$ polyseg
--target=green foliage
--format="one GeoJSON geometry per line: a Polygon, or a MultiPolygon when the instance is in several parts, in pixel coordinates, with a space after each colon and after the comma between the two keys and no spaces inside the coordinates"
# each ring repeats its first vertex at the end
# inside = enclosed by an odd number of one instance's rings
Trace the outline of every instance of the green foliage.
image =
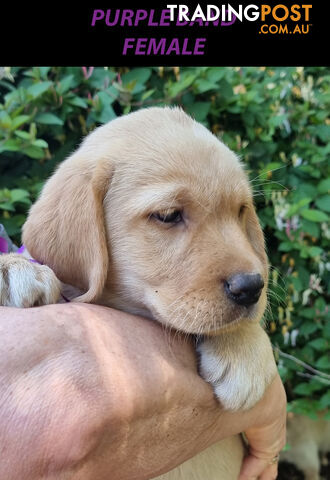
{"type": "Polygon", "coordinates": [[[330,210],[329,154],[330,150],[329,90],[330,70],[322,67],[298,68],[256,68],[190,67],[180,68],[99,68],[40,67],[31,69],[13,68],[0,79],[0,220],[18,243],[20,229],[30,204],[36,197],[44,181],[54,169],[76,146],[83,136],[98,125],[133,110],[152,105],[179,105],[209,128],[242,158],[252,182],[258,214],[264,230],[270,262],[269,306],[266,315],[266,323],[274,345],[280,373],[286,385],[291,410],[313,416],[315,412],[329,409],[330,359],[329,353],[330,331],[328,299],[329,291],[329,262],[327,258],[330,234],[328,219],[330,210]]]}

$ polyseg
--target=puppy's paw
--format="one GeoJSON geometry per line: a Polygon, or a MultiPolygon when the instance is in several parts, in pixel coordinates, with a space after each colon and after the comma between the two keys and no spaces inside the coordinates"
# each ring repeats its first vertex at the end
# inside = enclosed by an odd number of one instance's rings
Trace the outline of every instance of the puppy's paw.
{"type": "Polygon", "coordinates": [[[60,294],[60,282],[49,267],[32,262],[28,259],[18,254],[11,253],[11,254],[0,255],[0,305],[25,308],[55,303],[58,301],[60,294]]]}
{"type": "Polygon", "coordinates": [[[213,386],[216,395],[225,410],[247,410],[254,406],[262,397],[267,387],[275,376],[277,370],[271,346],[268,337],[259,325],[248,325],[231,332],[226,332],[218,336],[205,338],[198,348],[200,356],[200,372],[203,378],[213,386]]]}

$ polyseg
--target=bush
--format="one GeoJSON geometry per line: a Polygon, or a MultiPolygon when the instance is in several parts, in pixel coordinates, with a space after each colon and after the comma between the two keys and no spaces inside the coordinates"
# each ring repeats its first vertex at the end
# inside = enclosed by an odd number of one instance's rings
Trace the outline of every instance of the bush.
{"type": "Polygon", "coordinates": [[[17,242],[29,206],[56,165],[74,149],[84,135],[97,126],[132,110],[151,105],[178,104],[210,129],[241,156],[252,181],[258,213],[264,230],[271,266],[270,272],[269,305],[266,315],[266,324],[274,345],[280,373],[285,383],[291,410],[312,416],[328,409],[330,404],[329,309],[326,303],[328,297],[330,264],[327,260],[330,234],[328,219],[330,208],[330,182],[328,171],[330,147],[329,92],[330,71],[326,68],[255,68],[186,67],[124,68],[60,68],[40,67],[31,69],[19,68],[3,70],[0,82],[0,220],[17,242]]]}

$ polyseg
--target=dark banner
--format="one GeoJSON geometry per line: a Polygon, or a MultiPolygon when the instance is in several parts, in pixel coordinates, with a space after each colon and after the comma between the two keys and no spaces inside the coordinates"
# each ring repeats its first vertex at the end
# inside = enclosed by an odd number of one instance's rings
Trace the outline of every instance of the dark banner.
{"type": "Polygon", "coordinates": [[[178,4],[163,2],[149,6],[124,2],[94,2],[87,5],[77,5],[54,3],[41,6],[32,3],[18,6],[2,5],[1,26],[2,34],[1,63],[10,65],[31,63],[43,65],[68,63],[74,65],[88,64],[93,65],[262,65],[322,65],[328,63],[327,15],[325,2],[262,2],[202,3],[178,4]]]}

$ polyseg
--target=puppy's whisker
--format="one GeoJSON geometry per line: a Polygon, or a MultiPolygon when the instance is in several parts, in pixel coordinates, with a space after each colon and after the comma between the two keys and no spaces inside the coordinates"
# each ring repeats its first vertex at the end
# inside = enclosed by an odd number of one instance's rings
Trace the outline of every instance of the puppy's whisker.
{"type": "MultiPolygon", "coordinates": [[[[287,284],[287,281],[283,274],[282,273],[279,269],[279,268],[272,265],[268,267],[270,271],[275,271],[277,274],[279,282],[280,281],[282,281],[286,288],[287,284]]],[[[271,281],[274,279],[271,277],[268,279],[271,281]]]]}
{"type": "Polygon", "coordinates": [[[183,318],[181,317],[179,321],[179,329],[183,331],[186,331],[185,324],[186,319],[189,315],[190,313],[188,309],[183,318]]]}
{"type": "Polygon", "coordinates": [[[195,330],[196,323],[198,327],[202,323],[199,321],[198,320],[199,306],[203,303],[205,303],[205,300],[200,300],[202,301],[199,301],[195,308],[194,317],[192,318],[191,325],[192,330],[195,330]]]}
{"type": "Polygon", "coordinates": [[[171,310],[173,306],[177,307],[176,306],[177,303],[180,308],[181,304],[180,303],[184,296],[183,294],[181,297],[177,298],[171,303],[168,305],[168,309],[172,315],[175,311],[176,310],[171,310]]]}
{"type": "Polygon", "coordinates": [[[269,290],[268,293],[269,296],[274,299],[281,305],[285,305],[286,304],[286,300],[281,297],[280,295],[275,292],[271,290],[269,290]]]}
{"type": "MultiPolygon", "coordinates": [[[[267,174],[275,172],[284,168],[286,168],[289,166],[287,165],[283,165],[283,166],[272,169],[268,171],[267,170],[267,174]]],[[[266,173],[264,172],[261,173],[252,179],[250,179],[250,182],[252,182],[259,178],[266,173]]]]}
{"type": "Polygon", "coordinates": [[[268,326],[267,327],[269,326],[269,322],[273,321],[274,319],[274,315],[271,309],[269,302],[267,301],[264,314],[262,319],[264,324],[268,326]]]}
{"type": "Polygon", "coordinates": [[[259,188],[263,186],[276,185],[281,187],[281,190],[278,191],[282,192],[285,191],[289,191],[289,189],[285,186],[279,182],[277,181],[271,180],[273,181],[267,181],[260,183],[262,182],[255,184],[251,184],[254,191],[256,189],[254,188],[259,188]]]}
{"type": "MultiPolygon", "coordinates": [[[[253,198],[260,196],[266,196],[268,192],[267,192],[264,190],[257,190],[259,191],[253,190],[252,194],[253,198]]],[[[284,191],[282,190],[276,190],[272,189],[271,192],[272,193],[281,193],[284,191]]]]}
{"type": "Polygon", "coordinates": [[[277,297],[280,301],[280,303],[287,303],[288,295],[288,290],[276,284],[273,285],[272,284],[268,290],[268,294],[273,297],[275,298],[277,295],[277,297]]]}

